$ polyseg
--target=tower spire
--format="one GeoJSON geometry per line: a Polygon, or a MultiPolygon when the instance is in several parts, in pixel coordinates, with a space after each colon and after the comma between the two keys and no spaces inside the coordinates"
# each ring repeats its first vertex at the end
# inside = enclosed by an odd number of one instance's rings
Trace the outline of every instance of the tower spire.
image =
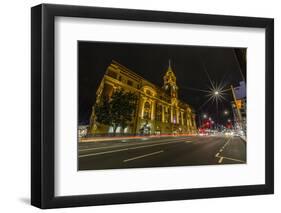
{"type": "Polygon", "coordinates": [[[164,82],[163,88],[164,86],[165,91],[167,91],[170,96],[174,98],[178,98],[177,93],[178,88],[176,84],[176,78],[175,74],[172,69],[171,64],[171,59],[169,59],[168,64],[169,65],[167,70],[163,78],[164,82]]]}

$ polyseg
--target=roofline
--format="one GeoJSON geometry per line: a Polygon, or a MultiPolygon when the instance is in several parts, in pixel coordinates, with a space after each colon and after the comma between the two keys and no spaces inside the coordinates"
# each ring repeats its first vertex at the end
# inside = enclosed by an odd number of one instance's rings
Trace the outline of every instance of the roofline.
{"type": "MultiPolygon", "coordinates": [[[[146,81],[151,84],[157,89],[164,92],[166,95],[170,97],[168,98],[173,98],[167,94],[165,93],[162,88],[149,81],[141,76],[130,69],[126,67],[115,60],[113,58],[112,61],[110,65],[109,66],[112,64],[115,64],[119,66],[125,70],[135,75],[139,78],[146,81]]],[[[185,101],[180,100],[181,103],[188,105],[189,108],[193,111],[195,111],[193,107],[189,104],[184,102],[185,101]]],[[[173,70],[172,71],[173,73],[173,70]]]]}

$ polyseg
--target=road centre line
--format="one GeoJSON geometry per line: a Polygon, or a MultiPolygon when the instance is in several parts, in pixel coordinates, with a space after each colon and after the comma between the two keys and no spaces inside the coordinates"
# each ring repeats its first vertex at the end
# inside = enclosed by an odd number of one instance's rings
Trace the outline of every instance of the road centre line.
{"type": "Polygon", "coordinates": [[[87,154],[78,156],[80,157],[78,158],[93,156],[101,155],[106,154],[117,152],[126,151],[136,149],[149,147],[153,146],[157,146],[169,144],[174,143],[185,142],[183,141],[175,141],[177,142],[173,141],[175,142],[169,142],[163,143],[153,144],[144,146],[140,146],[131,148],[127,148],[115,150],[108,151],[95,153],[87,154]]]}
{"type": "Polygon", "coordinates": [[[234,161],[243,163],[247,163],[245,161],[238,159],[227,157],[220,155],[228,144],[229,144],[232,138],[229,138],[227,141],[222,147],[219,151],[220,152],[216,153],[215,157],[218,158],[219,158],[218,164],[219,163],[223,163],[221,162],[225,159],[234,161]]]}
{"type": "Polygon", "coordinates": [[[222,149],[224,149],[230,142],[232,138],[229,138],[227,142],[223,145],[222,149]]]}
{"type": "Polygon", "coordinates": [[[126,162],[130,161],[135,160],[146,157],[153,155],[154,155],[164,152],[162,149],[161,151],[159,151],[147,154],[139,156],[132,158],[127,159],[122,162],[126,162]]]}
{"type": "MultiPolygon", "coordinates": [[[[102,149],[115,148],[127,146],[133,146],[142,145],[140,144],[127,144],[123,145],[123,144],[121,145],[110,146],[104,147],[100,147],[85,149],[79,150],[79,152],[86,151],[97,150],[102,149]]],[[[148,143],[149,145],[151,144],[155,144],[162,143],[164,141],[164,142],[167,141],[172,141],[169,139],[165,139],[167,140],[162,140],[161,142],[156,142],[148,143]]],[[[173,140],[174,142],[177,141],[182,141],[183,139],[176,139],[178,140],[173,140]]],[[[185,141],[186,139],[186,138],[184,139],[185,141]]]]}
{"type": "Polygon", "coordinates": [[[215,156],[216,157],[220,156],[219,155],[229,143],[231,139],[230,137],[225,144],[221,147],[219,151],[215,156]]]}

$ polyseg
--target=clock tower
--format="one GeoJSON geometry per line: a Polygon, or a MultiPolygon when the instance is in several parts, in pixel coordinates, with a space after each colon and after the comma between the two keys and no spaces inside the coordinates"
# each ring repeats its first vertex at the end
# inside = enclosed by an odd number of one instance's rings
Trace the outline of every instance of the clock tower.
{"type": "Polygon", "coordinates": [[[178,86],[176,84],[176,78],[175,74],[172,69],[170,59],[169,61],[169,66],[163,78],[164,82],[164,83],[163,87],[166,92],[172,99],[173,102],[173,99],[178,99],[178,86]]]}

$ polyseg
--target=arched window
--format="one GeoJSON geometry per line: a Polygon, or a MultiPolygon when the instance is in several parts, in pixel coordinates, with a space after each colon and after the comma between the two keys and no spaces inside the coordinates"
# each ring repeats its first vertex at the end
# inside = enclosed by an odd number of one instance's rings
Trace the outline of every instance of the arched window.
{"type": "Polygon", "coordinates": [[[157,121],[161,121],[162,119],[162,105],[161,105],[157,103],[156,106],[156,119],[157,121]]]}
{"type": "Polygon", "coordinates": [[[170,108],[166,108],[165,111],[165,121],[166,123],[170,123],[171,119],[170,118],[170,112],[171,114],[170,108]]]}
{"type": "Polygon", "coordinates": [[[150,105],[149,102],[145,102],[144,108],[146,109],[150,109],[150,105]]]}
{"type": "Polygon", "coordinates": [[[151,95],[151,91],[150,90],[146,90],[146,94],[149,95],[151,95]]]}
{"type": "Polygon", "coordinates": [[[144,107],[144,119],[150,119],[150,113],[151,115],[150,110],[151,112],[150,107],[150,103],[149,102],[145,102],[144,107]]]}

